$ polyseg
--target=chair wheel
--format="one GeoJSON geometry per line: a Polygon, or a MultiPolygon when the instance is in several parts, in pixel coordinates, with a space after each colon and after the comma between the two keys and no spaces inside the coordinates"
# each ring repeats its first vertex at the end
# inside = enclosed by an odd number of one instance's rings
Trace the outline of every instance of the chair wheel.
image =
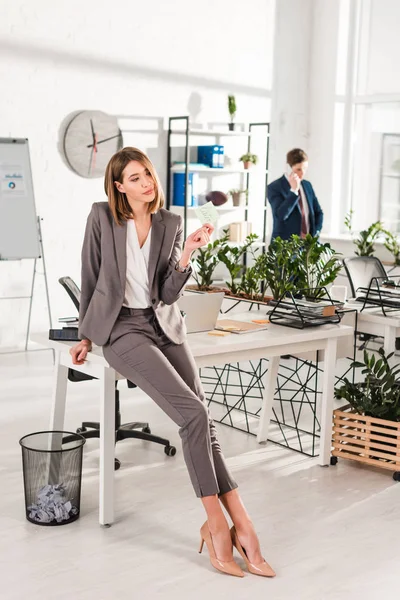
{"type": "Polygon", "coordinates": [[[151,430],[149,426],[145,427],[142,430],[142,432],[149,434],[151,434],[151,430]]]}
{"type": "Polygon", "coordinates": [[[81,428],[77,428],[76,431],[77,434],[85,433],[87,430],[87,428],[83,427],[79,427],[81,428]]]}
{"type": "Polygon", "coordinates": [[[176,452],[176,448],[173,446],[165,446],[164,449],[165,454],[168,456],[175,456],[176,452]]]}
{"type": "Polygon", "coordinates": [[[339,459],[335,456],[331,456],[330,459],[330,465],[335,466],[337,464],[338,460],[339,459]]]}
{"type": "Polygon", "coordinates": [[[394,481],[400,481],[400,472],[395,472],[394,471],[393,476],[394,481]]]}
{"type": "Polygon", "coordinates": [[[120,469],[121,465],[121,461],[117,458],[115,458],[114,461],[114,467],[115,471],[120,469]]]}

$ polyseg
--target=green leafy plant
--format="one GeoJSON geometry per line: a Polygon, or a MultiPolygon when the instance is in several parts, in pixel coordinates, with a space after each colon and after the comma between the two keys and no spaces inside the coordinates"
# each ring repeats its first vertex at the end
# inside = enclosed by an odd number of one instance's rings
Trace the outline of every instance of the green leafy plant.
{"type": "Polygon", "coordinates": [[[350,209],[348,213],[346,215],[344,220],[344,224],[351,234],[352,232],[352,219],[354,214],[354,210],[352,209],[350,209]]]}
{"type": "MultiPolygon", "coordinates": [[[[240,290],[240,284],[237,283],[237,279],[241,276],[244,271],[244,266],[242,263],[243,256],[251,246],[259,237],[255,234],[249,234],[241,245],[237,246],[233,246],[225,243],[220,248],[218,252],[218,260],[225,264],[230,276],[230,281],[225,283],[232,294],[238,294],[240,290]]],[[[226,235],[228,230],[223,230],[226,235]]]]}
{"type": "Polygon", "coordinates": [[[239,293],[243,293],[250,299],[261,299],[261,286],[263,279],[263,273],[261,267],[261,263],[259,259],[261,255],[257,256],[258,248],[250,247],[249,249],[252,260],[252,266],[247,266],[242,275],[240,283],[238,287],[239,293]]]}
{"type": "Polygon", "coordinates": [[[266,286],[264,298],[268,288],[276,301],[286,293],[295,291],[296,283],[300,274],[299,263],[299,236],[293,237],[288,240],[283,240],[279,237],[272,240],[266,253],[257,257],[256,261],[256,265],[261,281],[265,281],[266,286]]]}
{"type": "Polygon", "coordinates": [[[210,243],[204,248],[199,248],[194,255],[191,260],[193,267],[193,276],[199,290],[206,291],[210,288],[213,282],[213,274],[219,261],[218,256],[218,248],[228,240],[228,236],[225,232],[224,236],[210,243]]]}
{"type": "MultiPolygon", "coordinates": [[[[374,255],[375,249],[374,243],[379,236],[383,233],[387,234],[381,222],[379,221],[373,223],[366,229],[359,232],[357,237],[352,240],[358,249],[354,253],[359,256],[370,256],[374,255]]],[[[354,214],[354,210],[350,210],[346,216],[344,222],[345,225],[351,234],[354,235],[352,228],[352,218],[354,214]]]]}
{"type": "Polygon", "coordinates": [[[251,299],[257,299],[260,293],[260,280],[259,273],[257,267],[253,265],[253,266],[247,268],[243,274],[240,283],[238,287],[239,292],[243,292],[245,295],[251,299]]]}
{"type": "Polygon", "coordinates": [[[375,355],[364,351],[364,361],[354,361],[351,366],[355,368],[362,368],[361,373],[366,377],[362,382],[352,383],[347,378],[343,378],[344,384],[339,387],[335,388],[335,399],[345,399],[356,413],[392,421],[400,421],[400,369],[398,365],[392,367],[389,362],[392,357],[393,352],[386,356],[384,350],[380,348],[379,352],[380,358],[376,359],[375,355]]]}
{"type": "Polygon", "coordinates": [[[245,163],[252,163],[255,165],[257,164],[258,160],[258,156],[254,154],[248,153],[246,153],[240,157],[239,162],[241,161],[245,163]]]}
{"type": "Polygon", "coordinates": [[[384,245],[387,250],[393,255],[394,261],[396,266],[400,266],[400,246],[398,238],[392,233],[388,231],[385,231],[385,240],[384,245]]]}
{"type": "Polygon", "coordinates": [[[234,95],[228,95],[228,109],[231,119],[231,124],[232,122],[233,124],[236,113],[237,108],[236,105],[236,100],[234,95]]]}
{"type": "Polygon", "coordinates": [[[339,261],[340,255],[333,250],[329,243],[320,243],[317,237],[308,234],[303,240],[297,236],[292,236],[299,249],[298,271],[297,278],[297,286],[301,289],[305,289],[309,290],[310,295],[317,298],[326,294],[322,288],[334,282],[338,274],[342,268],[341,262],[339,261]]]}
{"type": "Polygon", "coordinates": [[[334,281],[342,267],[338,259],[340,255],[335,252],[328,243],[324,244],[320,243],[317,238],[309,234],[303,239],[296,235],[292,235],[288,240],[283,240],[279,237],[272,240],[266,253],[258,257],[256,262],[260,276],[265,282],[275,300],[290,292],[294,293],[300,290],[308,290],[308,294],[316,298],[322,297],[325,293],[322,288],[328,285],[334,281]]]}

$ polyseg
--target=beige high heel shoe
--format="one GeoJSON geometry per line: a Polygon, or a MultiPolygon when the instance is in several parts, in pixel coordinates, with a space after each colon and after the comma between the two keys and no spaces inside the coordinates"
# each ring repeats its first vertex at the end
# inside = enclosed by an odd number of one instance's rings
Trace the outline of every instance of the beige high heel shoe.
{"type": "Polygon", "coordinates": [[[275,577],[276,573],[264,559],[262,563],[255,564],[250,562],[248,558],[245,550],[241,544],[237,535],[235,527],[233,526],[230,531],[233,545],[234,545],[244,560],[250,573],[266,577],[275,577]]]}
{"type": "Polygon", "coordinates": [[[201,538],[199,553],[201,553],[205,542],[207,547],[211,563],[214,568],[226,574],[235,576],[240,577],[244,577],[244,573],[237,563],[233,560],[229,561],[221,561],[217,558],[207,520],[203,525],[200,530],[201,538]]]}

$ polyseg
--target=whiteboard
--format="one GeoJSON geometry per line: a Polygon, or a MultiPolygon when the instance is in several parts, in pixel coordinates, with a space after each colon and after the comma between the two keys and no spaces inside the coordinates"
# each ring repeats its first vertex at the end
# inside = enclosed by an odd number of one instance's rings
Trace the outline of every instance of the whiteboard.
{"type": "Polygon", "coordinates": [[[16,260],[26,258],[40,258],[40,246],[37,219],[34,198],[32,177],[30,161],[28,140],[24,138],[0,138],[0,260],[16,260]]]}

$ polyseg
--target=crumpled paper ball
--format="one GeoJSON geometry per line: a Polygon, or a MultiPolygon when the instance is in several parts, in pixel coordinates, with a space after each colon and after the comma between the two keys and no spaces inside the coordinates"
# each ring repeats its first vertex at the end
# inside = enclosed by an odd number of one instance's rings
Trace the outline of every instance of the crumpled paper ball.
{"type": "Polygon", "coordinates": [[[49,523],[56,521],[59,523],[70,519],[78,513],[78,508],[72,505],[71,501],[65,498],[66,491],[64,483],[53,485],[46,485],[39,490],[36,503],[28,506],[29,514],[29,518],[42,523],[49,523]]]}

